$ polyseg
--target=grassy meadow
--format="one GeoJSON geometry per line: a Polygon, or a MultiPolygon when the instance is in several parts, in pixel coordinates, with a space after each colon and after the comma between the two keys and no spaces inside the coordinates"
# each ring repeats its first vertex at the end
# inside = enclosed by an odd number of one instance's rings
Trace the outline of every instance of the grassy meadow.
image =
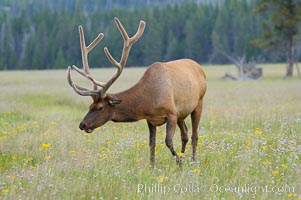
{"type": "MultiPolygon", "coordinates": [[[[244,81],[240,82],[220,79],[227,70],[234,70],[234,66],[205,66],[208,82],[208,88],[204,103],[204,110],[199,129],[198,151],[196,162],[191,161],[191,145],[189,140],[182,169],[177,165],[165,143],[165,125],[157,129],[156,164],[155,169],[149,166],[148,128],[145,121],[130,123],[108,123],[89,134],[80,131],[78,127],[79,123],[88,110],[91,101],[91,97],[82,97],[74,93],[67,83],[65,70],[49,71],[0,71],[0,199],[153,199],[275,199],[301,199],[301,80],[296,78],[283,80],[284,65],[263,65],[264,78],[257,81],[244,81]]],[[[117,92],[132,86],[144,72],[145,68],[126,68],[118,81],[111,87],[110,92],[117,92]]],[[[99,81],[109,78],[114,69],[97,69],[91,71],[99,81]]],[[[175,149],[180,153],[181,143],[179,129],[177,129],[174,140],[175,149]]],[[[88,86],[91,84],[73,72],[74,81],[82,85],[88,86]]],[[[188,117],[186,121],[191,134],[190,120],[188,117]]]]}

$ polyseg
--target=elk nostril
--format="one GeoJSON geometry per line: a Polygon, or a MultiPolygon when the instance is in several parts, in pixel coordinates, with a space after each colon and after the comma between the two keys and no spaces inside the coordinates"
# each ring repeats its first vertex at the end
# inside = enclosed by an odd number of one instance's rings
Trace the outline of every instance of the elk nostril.
{"type": "Polygon", "coordinates": [[[84,123],[80,123],[79,127],[82,131],[83,130],[86,128],[86,124],[84,123]]]}

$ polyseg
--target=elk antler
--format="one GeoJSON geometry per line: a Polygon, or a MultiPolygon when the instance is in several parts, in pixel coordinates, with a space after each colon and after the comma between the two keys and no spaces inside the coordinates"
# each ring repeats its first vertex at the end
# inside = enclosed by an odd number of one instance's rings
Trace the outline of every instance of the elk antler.
{"type": "MultiPolygon", "coordinates": [[[[124,44],[122,52],[122,54],[120,62],[117,62],[112,56],[109,51],[107,47],[104,48],[105,53],[107,57],[110,61],[117,69],[116,73],[112,76],[110,80],[104,85],[103,89],[104,93],[108,90],[108,89],[116,80],[120,75],[125,65],[132,46],[142,35],[144,31],[145,26],[145,22],[144,21],[140,21],[138,29],[136,33],[133,37],[129,38],[129,37],[126,31],[119,20],[115,17],[114,19],[117,26],[124,40],[124,44]]],[[[96,84],[98,83],[93,82],[96,84]]]]}
{"type": "MultiPolygon", "coordinates": [[[[85,39],[83,30],[82,26],[79,26],[80,42],[81,50],[82,54],[83,70],[81,70],[74,65],[71,67],[75,70],[80,74],[84,76],[90,80],[94,80],[90,75],[88,59],[88,53],[101,41],[104,36],[103,32],[99,34],[91,44],[87,47],[85,43],[85,39]]],[[[94,84],[94,90],[90,90],[86,88],[82,87],[79,86],[72,82],[70,74],[71,68],[69,65],[67,72],[67,79],[69,84],[74,90],[74,91],[80,95],[85,96],[89,96],[98,95],[100,91],[101,90],[97,90],[97,85],[94,84]]]]}
{"type": "Polygon", "coordinates": [[[89,90],[89,89],[78,86],[72,82],[70,75],[71,68],[69,65],[68,70],[67,79],[70,85],[74,89],[77,94],[84,96],[95,96],[104,97],[105,93],[109,88],[116,80],[120,75],[125,65],[132,46],[142,35],[144,31],[145,25],[145,21],[140,21],[138,29],[136,33],[133,37],[129,38],[128,34],[116,16],[114,19],[117,26],[124,40],[124,44],[121,58],[120,63],[116,61],[109,52],[107,47],[103,48],[107,57],[110,61],[118,70],[113,75],[108,82],[104,83],[96,80],[90,75],[87,54],[100,42],[104,35],[101,32],[98,36],[87,48],[85,45],[84,34],[81,26],[79,27],[81,48],[82,52],[83,70],[78,69],[74,64],[72,68],[82,75],[84,76],[94,83],[94,90],[89,90]],[[97,86],[102,87],[97,90],[97,86]]]}

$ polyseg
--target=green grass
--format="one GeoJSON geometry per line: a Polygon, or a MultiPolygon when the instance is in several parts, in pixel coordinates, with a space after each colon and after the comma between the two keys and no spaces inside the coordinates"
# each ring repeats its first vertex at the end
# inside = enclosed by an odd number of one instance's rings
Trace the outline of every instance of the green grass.
{"type": "MultiPolygon", "coordinates": [[[[296,78],[283,80],[284,65],[263,65],[265,75],[261,80],[239,82],[220,79],[227,70],[234,70],[234,66],[204,66],[208,80],[208,88],[204,104],[204,110],[199,130],[199,140],[196,163],[191,161],[191,146],[189,142],[184,158],[183,168],[178,167],[164,143],[166,126],[158,127],[156,154],[156,168],[149,167],[148,129],[145,121],[130,123],[107,123],[90,135],[81,132],[78,128],[79,123],[88,110],[91,98],[77,96],[66,82],[66,71],[18,71],[0,72],[0,199],[205,199],[301,199],[301,81],[296,78]]],[[[144,68],[127,68],[111,90],[116,92],[126,89],[135,83],[143,73],[144,68]]],[[[105,80],[113,73],[113,69],[102,69],[91,72],[100,80],[105,80]]],[[[181,147],[180,135],[178,128],[174,140],[175,147],[178,152],[181,147]]],[[[74,73],[76,83],[89,86],[88,82],[74,73]]],[[[190,119],[186,120],[191,132],[190,119]]]]}

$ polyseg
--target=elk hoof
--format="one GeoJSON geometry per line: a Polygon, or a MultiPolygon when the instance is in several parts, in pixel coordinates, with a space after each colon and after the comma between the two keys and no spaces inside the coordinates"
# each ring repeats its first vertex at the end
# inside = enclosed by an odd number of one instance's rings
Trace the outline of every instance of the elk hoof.
{"type": "Polygon", "coordinates": [[[174,158],[176,161],[176,162],[179,166],[183,166],[181,165],[185,162],[184,161],[181,157],[177,156],[174,156],[174,158]]]}

